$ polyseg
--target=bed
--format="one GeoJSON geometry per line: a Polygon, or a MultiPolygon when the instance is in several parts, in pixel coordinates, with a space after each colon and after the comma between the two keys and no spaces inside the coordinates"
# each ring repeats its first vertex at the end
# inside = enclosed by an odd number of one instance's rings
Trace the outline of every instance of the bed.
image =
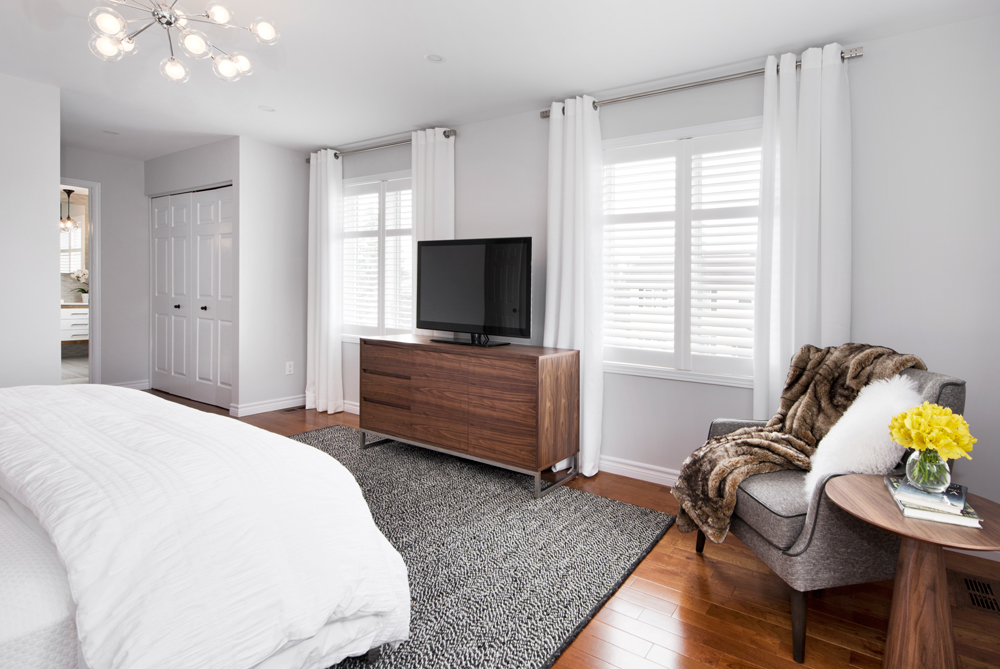
{"type": "Polygon", "coordinates": [[[95,385],[0,388],[0,602],[0,666],[24,669],[128,669],[150,667],[233,669],[321,669],[387,644],[398,645],[408,637],[410,601],[405,564],[375,525],[355,479],[337,461],[312,448],[225,417],[200,412],[139,391],[95,385]]]}

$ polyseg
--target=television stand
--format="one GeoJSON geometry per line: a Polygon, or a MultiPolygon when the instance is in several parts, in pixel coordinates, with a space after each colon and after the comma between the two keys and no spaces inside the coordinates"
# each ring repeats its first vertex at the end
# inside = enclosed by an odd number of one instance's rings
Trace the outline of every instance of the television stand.
{"type": "Polygon", "coordinates": [[[508,469],[534,477],[534,494],[538,498],[558,488],[577,475],[576,457],[579,452],[579,351],[521,345],[493,348],[465,346],[459,348],[432,342],[428,337],[408,335],[362,338],[360,345],[360,445],[367,447],[365,434],[399,441],[508,469]],[[547,470],[567,459],[574,460],[571,469],[554,474],[547,470]]]}
{"type": "Polygon", "coordinates": [[[440,343],[471,346],[489,347],[493,347],[509,345],[511,342],[490,342],[488,335],[482,334],[475,334],[474,332],[471,336],[471,341],[466,341],[447,339],[432,339],[429,341],[436,343],[440,343]]]}

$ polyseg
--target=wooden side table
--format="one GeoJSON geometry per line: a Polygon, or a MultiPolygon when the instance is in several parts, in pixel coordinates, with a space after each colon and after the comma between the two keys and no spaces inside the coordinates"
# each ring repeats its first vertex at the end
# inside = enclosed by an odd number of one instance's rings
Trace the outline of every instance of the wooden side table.
{"type": "Polygon", "coordinates": [[[1000,551],[1000,505],[971,493],[967,500],[983,519],[982,530],[904,517],[886,487],[882,476],[854,474],[834,478],[826,485],[826,493],[835,504],[858,518],[902,537],[893,595],[883,668],[906,669],[917,667],[934,667],[944,669],[959,669],[954,644],[943,547],[985,551],[1000,551]]]}

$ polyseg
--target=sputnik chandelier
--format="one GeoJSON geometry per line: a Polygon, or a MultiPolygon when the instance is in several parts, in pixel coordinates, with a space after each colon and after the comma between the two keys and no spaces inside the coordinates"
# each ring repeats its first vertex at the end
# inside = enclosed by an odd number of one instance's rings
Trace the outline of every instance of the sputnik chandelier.
{"type": "Polygon", "coordinates": [[[252,72],[252,63],[246,55],[238,52],[228,53],[209,41],[208,36],[190,25],[200,23],[223,27],[249,30],[261,44],[272,45],[279,39],[274,23],[259,17],[246,28],[233,24],[233,14],[225,5],[211,1],[203,14],[188,14],[177,8],[178,0],[165,1],[151,0],[110,0],[114,5],[143,13],[139,18],[127,18],[111,7],[96,7],[90,12],[89,22],[95,33],[90,40],[90,50],[100,59],[111,62],[118,61],[126,54],[132,55],[139,51],[135,39],[149,28],[159,25],[166,31],[170,54],[160,62],[160,71],[167,80],[177,84],[186,82],[190,75],[188,67],[175,56],[174,47],[175,38],[181,53],[193,59],[212,59],[214,72],[223,80],[233,82],[252,72]]]}

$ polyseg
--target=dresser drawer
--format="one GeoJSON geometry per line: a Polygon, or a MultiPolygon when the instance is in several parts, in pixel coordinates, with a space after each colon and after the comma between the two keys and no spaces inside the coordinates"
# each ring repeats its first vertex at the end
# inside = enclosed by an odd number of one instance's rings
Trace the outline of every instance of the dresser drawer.
{"type": "Polygon", "coordinates": [[[367,400],[362,397],[360,409],[360,426],[362,430],[370,430],[392,436],[407,437],[412,422],[410,410],[402,408],[367,400]]]}
{"type": "Polygon", "coordinates": [[[411,405],[411,381],[408,379],[372,371],[361,371],[360,390],[362,398],[369,401],[376,402],[401,408],[410,409],[411,405]]]}
{"type": "Polygon", "coordinates": [[[368,371],[394,375],[403,378],[409,379],[411,372],[412,352],[408,349],[371,344],[362,339],[361,346],[361,368],[362,372],[368,371]]]}
{"type": "Polygon", "coordinates": [[[61,332],[61,341],[85,341],[89,339],[89,332],[86,330],[78,331],[80,330],[72,331],[63,329],[61,332]]]}
{"type": "Polygon", "coordinates": [[[64,325],[69,322],[85,322],[89,321],[89,308],[74,308],[70,309],[60,309],[61,321],[64,325]]]}

